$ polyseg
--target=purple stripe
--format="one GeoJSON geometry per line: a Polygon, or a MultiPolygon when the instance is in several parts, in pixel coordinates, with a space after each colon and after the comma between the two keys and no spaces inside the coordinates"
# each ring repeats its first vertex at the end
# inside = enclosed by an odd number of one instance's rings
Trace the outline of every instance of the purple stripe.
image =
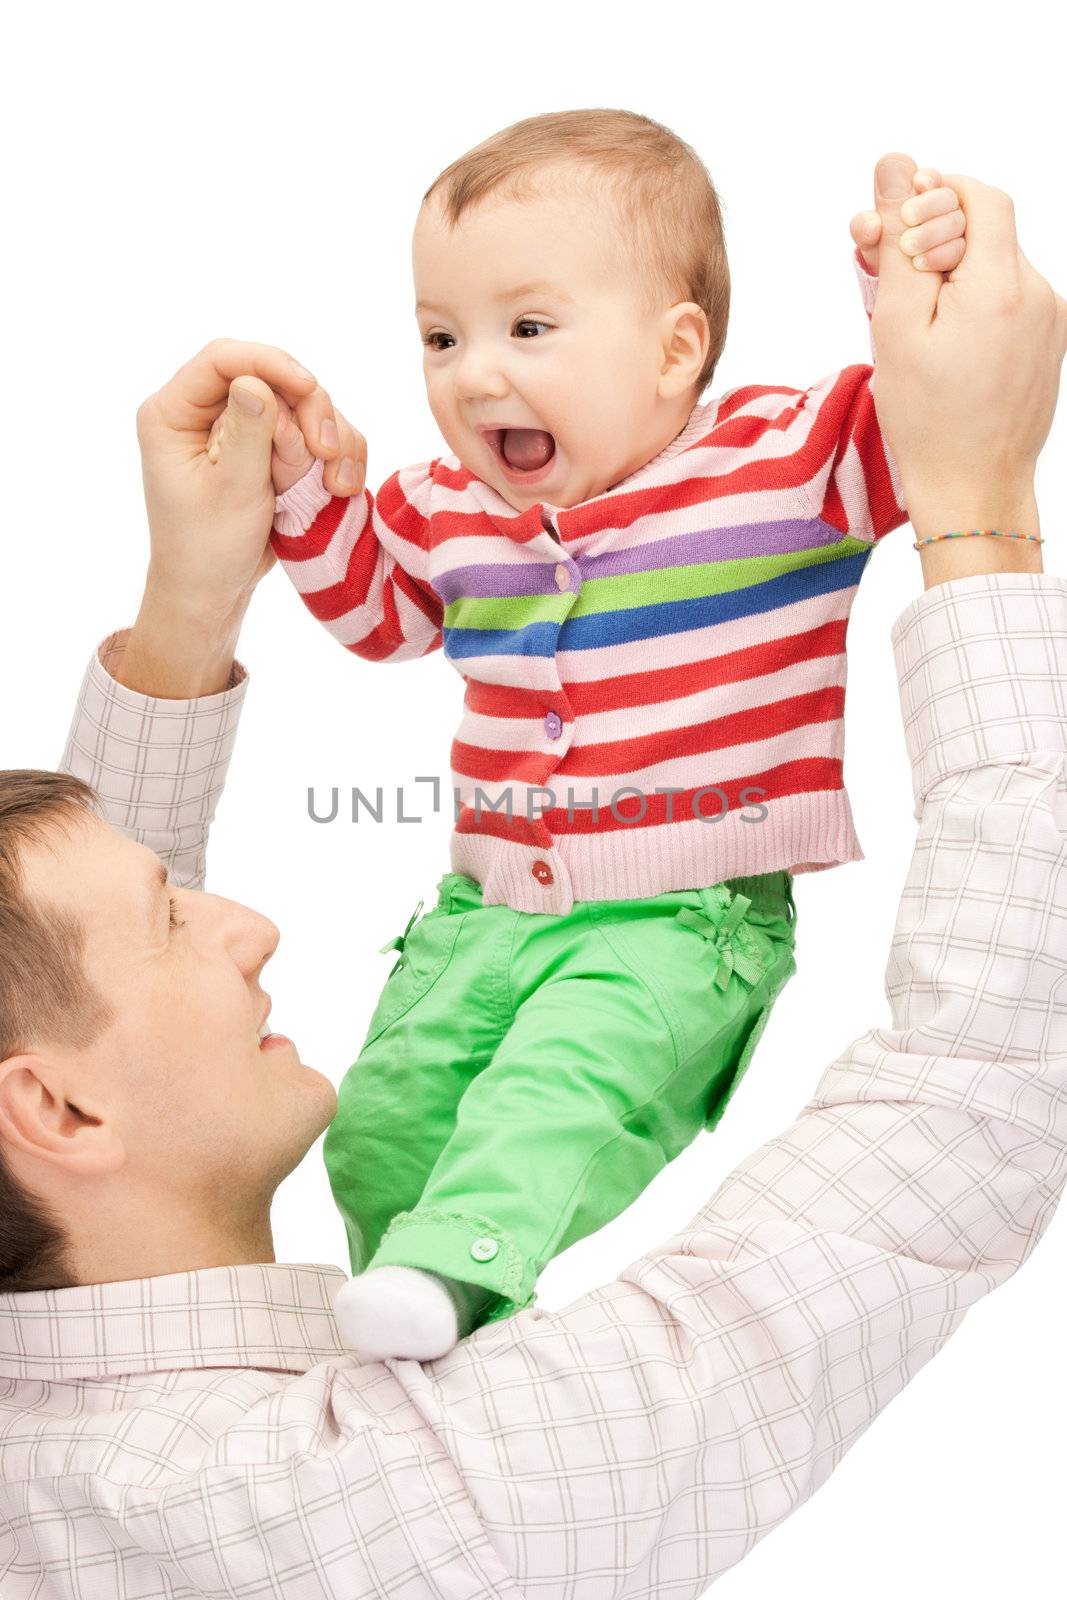
{"type": "Polygon", "coordinates": [[[747,524],[723,528],[711,528],[671,539],[662,539],[635,547],[577,559],[584,579],[605,578],[632,573],[744,558],[784,554],[840,542],[844,535],[819,518],[747,524]]]}
{"type": "Polygon", "coordinates": [[[525,565],[481,563],[434,575],[433,587],[447,604],[462,598],[502,598],[535,595],[556,595],[559,591],[555,579],[556,563],[536,563],[525,565]]]}

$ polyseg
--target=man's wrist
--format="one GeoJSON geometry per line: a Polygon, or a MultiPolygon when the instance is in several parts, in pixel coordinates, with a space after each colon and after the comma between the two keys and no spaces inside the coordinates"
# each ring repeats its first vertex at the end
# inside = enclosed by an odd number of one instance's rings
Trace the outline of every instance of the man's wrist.
{"type": "MultiPolygon", "coordinates": [[[[907,496],[909,516],[917,543],[930,536],[981,529],[996,529],[1005,534],[1040,535],[1040,521],[1036,499],[1032,489],[996,496],[933,495],[924,497],[907,496]]],[[[984,536],[960,538],[937,538],[920,548],[926,587],[956,578],[988,573],[1043,570],[1042,549],[1036,538],[984,536]]]]}
{"type": "Polygon", "coordinates": [[[237,641],[249,596],[239,601],[192,603],[185,597],[171,594],[149,577],[138,615],[116,673],[116,681],[137,693],[164,699],[192,699],[223,692],[230,687],[237,641]]]}

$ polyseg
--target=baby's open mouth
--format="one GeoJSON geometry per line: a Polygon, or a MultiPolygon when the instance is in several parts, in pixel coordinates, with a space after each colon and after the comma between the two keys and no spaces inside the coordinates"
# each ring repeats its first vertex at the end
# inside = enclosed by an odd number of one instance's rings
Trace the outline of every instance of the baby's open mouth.
{"type": "Polygon", "coordinates": [[[545,469],[554,456],[556,447],[553,435],[541,429],[511,427],[487,431],[484,436],[504,466],[512,475],[524,475],[538,473],[545,469]]]}

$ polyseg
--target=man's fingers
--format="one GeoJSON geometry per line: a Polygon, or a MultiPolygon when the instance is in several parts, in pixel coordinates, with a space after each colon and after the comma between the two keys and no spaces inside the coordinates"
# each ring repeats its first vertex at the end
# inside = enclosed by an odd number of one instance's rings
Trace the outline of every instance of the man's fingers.
{"type": "Polygon", "coordinates": [[[295,420],[310,451],[317,457],[326,461],[332,460],[340,454],[340,430],[332,401],[327,391],[317,384],[312,392],[298,399],[294,405],[295,420]]]}
{"type": "Polygon", "coordinates": [[[212,341],[180,368],[151,400],[161,423],[172,429],[208,432],[217,415],[227,403],[231,383],[239,376],[248,375],[258,378],[295,404],[317,388],[315,378],[284,350],[268,345],[228,339],[217,339],[212,341]]]}
{"type": "Polygon", "coordinates": [[[230,384],[224,417],[216,438],[218,463],[230,473],[258,486],[269,475],[272,443],[276,419],[276,399],[270,386],[258,378],[242,375],[230,384]]]}
{"type": "Polygon", "coordinates": [[[967,220],[967,251],[956,274],[957,280],[962,277],[995,291],[1013,287],[1017,281],[1020,259],[1013,201],[1006,193],[967,176],[945,175],[944,181],[955,189],[967,220]]]}
{"type": "Polygon", "coordinates": [[[363,488],[366,479],[367,445],[365,438],[347,420],[339,411],[335,411],[340,437],[340,452],[337,458],[327,463],[323,477],[324,485],[332,494],[343,496],[354,494],[363,488]]]}

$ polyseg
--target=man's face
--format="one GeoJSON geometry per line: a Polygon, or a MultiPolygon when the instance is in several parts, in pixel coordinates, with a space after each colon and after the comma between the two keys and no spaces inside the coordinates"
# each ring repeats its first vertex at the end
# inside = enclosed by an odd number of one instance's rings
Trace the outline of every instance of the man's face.
{"type": "Polygon", "coordinates": [[[663,402],[657,398],[657,384],[664,361],[662,315],[642,313],[636,272],[609,199],[571,173],[541,174],[542,197],[515,202],[488,197],[451,228],[433,197],[420,211],[412,242],[418,325],[424,344],[424,372],[431,411],[453,454],[519,511],[539,502],[565,508],[595,496],[638,469],[662,447],[663,402]],[[554,451],[543,470],[524,475],[511,473],[485,427],[541,430],[551,435],[554,451]]]}
{"type": "Polygon", "coordinates": [[[120,1137],[126,1155],[117,1180],[157,1193],[164,1214],[170,1201],[181,1207],[262,1205],[328,1124],[336,1108],[336,1093],[326,1077],[303,1065],[290,1039],[259,1037],[271,1003],[259,980],[280,936],[273,923],[243,906],[208,894],[165,886],[159,860],[149,849],[126,839],[95,818],[85,818],[24,853],[25,896],[34,904],[47,903],[75,915],[85,930],[85,973],[112,1009],[113,1019],[92,1044],[69,1055],[70,1101],[81,1097],[120,1137]]]}

